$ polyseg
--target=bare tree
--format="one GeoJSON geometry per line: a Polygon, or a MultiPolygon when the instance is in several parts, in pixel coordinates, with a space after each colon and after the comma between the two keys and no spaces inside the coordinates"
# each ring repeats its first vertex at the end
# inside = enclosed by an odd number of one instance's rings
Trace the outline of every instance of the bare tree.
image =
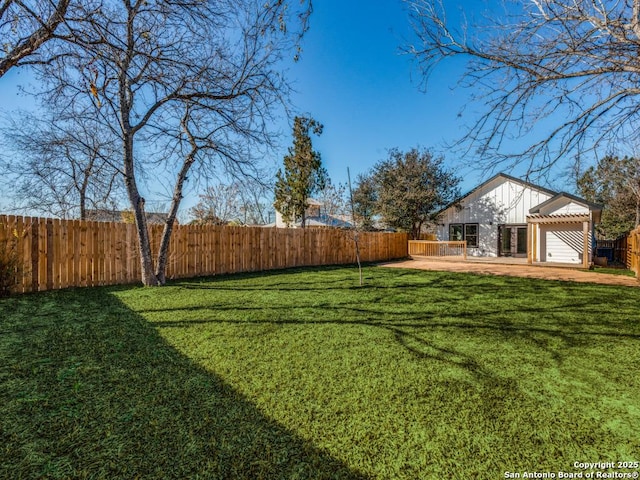
{"type": "Polygon", "coordinates": [[[349,203],[351,212],[352,224],[353,225],[352,230],[353,235],[352,238],[354,243],[356,260],[358,266],[359,276],[359,285],[363,287],[363,274],[360,253],[360,233],[358,223],[355,219],[356,219],[356,215],[353,192],[351,182],[350,170],[347,168],[348,183],[349,197],[349,203]]]}
{"type": "Polygon", "coordinates": [[[255,162],[252,146],[269,142],[270,134],[267,127],[273,108],[287,102],[288,87],[280,71],[282,55],[296,47],[307,26],[311,4],[281,1],[267,3],[255,0],[204,2],[197,0],[121,0],[107,3],[77,32],[74,47],[39,68],[40,79],[48,85],[48,99],[61,104],[94,103],[103,129],[109,129],[120,141],[120,164],[129,201],[133,211],[140,245],[142,281],[147,286],[164,284],[168,248],[174,221],[178,211],[188,176],[194,166],[232,168],[242,172],[255,162]],[[140,175],[156,175],[160,169],[172,172],[175,180],[169,213],[156,262],[152,257],[144,209],[145,202],[139,186],[140,175]],[[171,142],[169,147],[155,152],[148,141],[161,137],[171,142]]]}
{"type": "Polygon", "coordinates": [[[273,210],[273,190],[274,186],[273,176],[263,171],[261,178],[246,177],[238,180],[240,201],[241,218],[244,224],[251,225],[265,225],[271,222],[270,214],[274,213],[273,210]]]}
{"type": "Polygon", "coordinates": [[[347,186],[344,184],[340,184],[334,185],[328,177],[327,179],[324,188],[320,190],[316,196],[317,200],[322,203],[322,210],[323,214],[329,217],[340,217],[344,218],[348,216],[350,212],[349,201],[347,197],[347,186]]]}
{"type": "Polygon", "coordinates": [[[474,98],[483,105],[480,116],[473,120],[464,139],[467,148],[471,148],[494,166],[509,160],[514,164],[527,161],[530,172],[544,172],[561,158],[590,149],[597,151],[615,141],[637,141],[640,133],[636,125],[640,117],[639,87],[640,73],[640,0],[603,1],[599,0],[528,0],[524,2],[505,2],[501,11],[492,11],[481,19],[450,21],[451,13],[441,0],[406,0],[417,41],[406,49],[417,59],[426,80],[441,61],[458,57],[469,60],[461,83],[474,89],[474,98]],[[529,146],[508,153],[513,138],[526,138],[529,146]]]}
{"type": "Polygon", "coordinates": [[[12,184],[12,199],[19,209],[41,212],[63,218],[75,218],[85,219],[88,208],[106,208],[118,203],[118,197],[124,194],[120,172],[112,163],[118,153],[116,140],[98,129],[96,122],[79,114],[64,118],[55,112],[47,112],[45,116],[36,116],[23,111],[9,119],[9,124],[2,132],[4,150],[8,158],[3,164],[5,175],[3,182],[12,184]]]}
{"type": "Polygon", "coordinates": [[[230,184],[220,184],[207,187],[204,194],[199,195],[200,201],[190,211],[194,224],[203,224],[224,225],[230,222],[239,220],[242,214],[241,210],[240,191],[237,184],[234,183],[230,184]]]}
{"type": "Polygon", "coordinates": [[[268,223],[268,209],[270,205],[267,195],[273,191],[269,186],[261,182],[249,178],[226,183],[221,183],[207,186],[204,192],[199,195],[199,202],[189,211],[194,224],[207,224],[224,225],[231,222],[248,225],[264,224],[268,223]]]}

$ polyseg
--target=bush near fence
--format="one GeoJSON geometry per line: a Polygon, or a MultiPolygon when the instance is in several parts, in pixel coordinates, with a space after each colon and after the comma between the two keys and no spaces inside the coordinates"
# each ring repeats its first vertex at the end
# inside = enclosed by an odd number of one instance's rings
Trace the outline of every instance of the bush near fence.
{"type": "MultiPolygon", "coordinates": [[[[19,293],[73,287],[109,285],[139,282],[141,275],[137,236],[134,224],[8,216],[0,215],[0,244],[15,243],[15,249],[22,266],[22,273],[16,275],[16,284],[12,290],[19,293]]],[[[174,227],[170,246],[167,278],[182,278],[307,266],[355,263],[355,249],[352,231],[333,229],[283,229],[256,227],[203,226],[178,225],[174,227]]],[[[390,260],[407,257],[407,235],[402,233],[377,233],[359,232],[361,260],[365,262],[390,260]]],[[[153,254],[158,251],[163,225],[149,225],[153,254]]]]}

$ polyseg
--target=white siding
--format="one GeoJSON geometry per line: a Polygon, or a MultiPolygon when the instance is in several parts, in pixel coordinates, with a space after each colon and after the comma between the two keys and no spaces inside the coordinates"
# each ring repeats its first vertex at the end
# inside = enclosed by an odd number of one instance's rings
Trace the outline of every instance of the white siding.
{"type": "Polygon", "coordinates": [[[573,263],[578,264],[582,262],[583,236],[583,229],[582,224],[553,224],[553,225],[540,225],[540,261],[558,263],[573,263]]]}
{"type": "Polygon", "coordinates": [[[498,177],[464,198],[461,203],[462,209],[451,207],[443,212],[437,232],[438,240],[449,240],[449,223],[479,223],[479,248],[470,250],[469,255],[497,256],[498,230],[498,224],[526,224],[526,218],[530,209],[551,198],[549,193],[512,181],[504,177],[498,177]]]}

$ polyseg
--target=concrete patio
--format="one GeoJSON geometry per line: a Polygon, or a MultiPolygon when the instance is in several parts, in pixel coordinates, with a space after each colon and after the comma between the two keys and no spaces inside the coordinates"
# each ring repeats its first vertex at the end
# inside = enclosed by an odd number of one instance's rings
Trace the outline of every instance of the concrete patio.
{"type": "Polygon", "coordinates": [[[542,263],[528,264],[526,258],[500,257],[453,257],[423,257],[415,256],[408,260],[379,264],[382,266],[392,268],[401,268],[468,273],[511,276],[542,279],[580,282],[633,287],[640,287],[640,282],[635,278],[630,276],[599,273],[582,269],[581,265],[571,264],[542,263]]]}
{"type": "Polygon", "coordinates": [[[482,264],[511,265],[531,266],[544,267],[562,268],[583,269],[582,264],[559,263],[543,262],[534,262],[528,265],[526,257],[488,257],[490,256],[481,257],[467,256],[466,259],[461,256],[429,256],[411,255],[410,257],[415,260],[454,262],[462,262],[482,264]]]}

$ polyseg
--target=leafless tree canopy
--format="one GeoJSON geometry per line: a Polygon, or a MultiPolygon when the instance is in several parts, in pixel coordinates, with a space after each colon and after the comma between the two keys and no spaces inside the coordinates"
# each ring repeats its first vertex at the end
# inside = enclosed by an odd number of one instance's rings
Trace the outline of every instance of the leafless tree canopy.
{"type": "Polygon", "coordinates": [[[164,284],[168,248],[173,224],[190,173],[210,174],[216,169],[232,169],[242,174],[250,172],[262,147],[270,141],[269,125],[274,107],[288,104],[288,87],[281,69],[284,54],[295,55],[311,9],[311,2],[242,0],[104,0],[98,9],[82,14],[83,22],[75,28],[73,42],[47,45],[48,63],[38,66],[39,79],[47,86],[46,100],[96,118],[101,128],[118,138],[121,171],[140,240],[143,284],[150,285],[164,284]],[[161,172],[172,172],[174,180],[169,216],[156,262],[152,260],[140,184],[141,176],[156,177],[161,172]]]}
{"type": "Polygon", "coordinates": [[[0,181],[11,185],[12,199],[15,210],[48,214],[62,218],[76,218],[85,219],[87,209],[113,208],[124,193],[121,175],[117,167],[118,149],[117,140],[100,129],[98,123],[90,119],[73,116],[64,118],[60,114],[43,109],[40,117],[23,111],[12,117],[7,126],[1,133],[1,142],[7,159],[1,163],[5,174],[0,181]]]}
{"type": "Polygon", "coordinates": [[[350,214],[350,210],[349,201],[347,193],[347,185],[339,183],[337,185],[332,183],[330,179],[328,178],[323,189],[318,192],[315,197],[322,205],[321,210],[322,214],[331,217],[345,217],[350,214]]]}
{"type": "Polygon", "coordinates": [[[231,223],[247,225],[264,225],[269,223],[269,212],[271,205],[272,188],[267,184],[249,179],[237,180],[227,184],[223,183],[208,186],[203,193],[199,195],[199,201],[189,212],[192,219],[192,223],[201,225],[205,224],[224,225],[231,223]]]}
{"type": "Polygon", "coordinates": [[[514,163],[529,161],[529,171],[544,171],[561,158],[588,150],[608,149],[616,142],[638,141],[640,131],[637,127],[640,111],[640,0],[527,0],[523,2],[505,1],[500,15],[493,12],[482,20],[472,22],[465,18],[451,22],[454,13],[445,6],[456,3],[437,0],[406,0],[418,40],[406,49],[416,57],[426,80],[441,61],[454,57],[465,57],[468,61],[462,84],[473,88],[475,99],[482,103],[482,114],[470,126],[464,144],[495,165],[510,160],[514,163]],[[506,152],[514,138],[534,138],[523,151],[506,152]],[[534,136],[536,124],[545,130],[534,136]]]}

